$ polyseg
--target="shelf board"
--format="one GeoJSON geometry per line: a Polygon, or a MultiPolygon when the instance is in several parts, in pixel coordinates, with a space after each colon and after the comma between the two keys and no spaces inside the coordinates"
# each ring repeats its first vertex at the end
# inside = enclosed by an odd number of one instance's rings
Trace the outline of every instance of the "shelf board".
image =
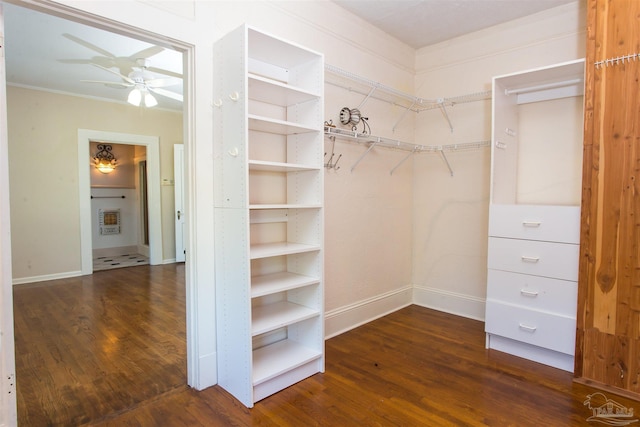
{"type": "Polygon", "coordinates": [[[250,255],[251,259],[257,259],[292,254],[316,251],[320,250],[320,245],[314,245],[286,242],[278,242],[280,243],[275,243],[252,245],[250,251],[250,255]]]}
{"type": "Polygon", "coordinates": [[[321,204],[250,204],[248,208],[254,210],[277,209],[318,209],[322,207],[321,204]]]}
{"type": "Polygon", "coordinates": [[[289,135],[305,133],[318,132],[322,131],[322,128],[318,126],[311,126],[260,116],[249,114],[248,117],[250,130],[258,131],[268,133],[289,135]]]}
{"type": "Polygon", "coordinates": [[[320,95],[310,92],[298,87],[288,85],[275,80],[253,74],[248,74],[249,98],[259,101],[265,102],[276,105],[285,106],[293,105],[308,101],[320,99],[320,95]]]}
{"type": "Polygon", "coordinates": [[[289,272],[280,272],[271,274],[259,276],[254,276],[251,280],[251,294],[253,298],[259,297],[267,295],[311,285],[317,284],[321,281],[318,278],[314,277],[297,274],[289,272]]]}
{"type": "Polygon", "coordinates": [[[254,336],[266,333],[298,322],[316,317],[320,314],[319,310],[292,303],[287,301],[279,302],[255,307],[252,311],[252,335],[254,336]]]}
{"type": "Polygon", "coordinates": [[[318,359],[322,356],[321,351],[309,348],[290,340],[284,340],[253,351],[253,385],[256,386],[289,371],[312,361],[318,359]]]}
{"type": "Polygon", "coordinates": [[[277,172],[286,172],[317,171],[321,169],[319,166],[314,166],[298,164],[287,163],[281,162],[276,162],[256,160],[249,160],[248,164],[250,170],[262,171],[277,172]]]}

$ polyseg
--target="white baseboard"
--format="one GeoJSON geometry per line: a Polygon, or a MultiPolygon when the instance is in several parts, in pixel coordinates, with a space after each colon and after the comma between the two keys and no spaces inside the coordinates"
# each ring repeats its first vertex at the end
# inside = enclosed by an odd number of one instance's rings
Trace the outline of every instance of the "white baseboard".
{"type": "Polygon", "coordinates": [[[417,305],[452,314],[480,321],[484,321],[485,317],[485,307],[486,303],[485,299],[438,289],[413,285],[413,303],[417,305]]]}
{"type": "Polygon", "coordinates": [[[44,275],[20,278],[15,278],[11,281],[13,285],[19,285],[23,284],[40,282],[52,280],[63,279],[73,277],[81,276],[83,272],[79,271],[73,271],[69,272],[65,272],[44,275]]]}
{"type": "Polygon", "coordinates": [[[325,313],[325,340],[333,337],[393,312],[412,304],[412,286],[410,285],[380,295],[329,311],[325,313]]]}
{"type": "Polygon", "coordinates": [[[198,361],[198,366],[196,372],[189,373],[189,378],[190,380],[188,385],[193,388],[200,391],[217,384],[217,353],[214,352],[209,354],[199,356],[198,361]],[[191,382],[195,381],[195,383],[191,382]]]}
{"type": "Polygon", "coordinates": [[[164,259],[162,262],[162,264],[171,264],[176,263],[176,259],[174,258],[170,258],[172,259],[164,259]]]}

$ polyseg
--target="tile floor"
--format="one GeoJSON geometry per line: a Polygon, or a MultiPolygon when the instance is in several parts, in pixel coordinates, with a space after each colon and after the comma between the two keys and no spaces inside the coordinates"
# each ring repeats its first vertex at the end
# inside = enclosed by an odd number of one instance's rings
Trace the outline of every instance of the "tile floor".
{"type": "Polygon", "coordinates": [[[149,258],[139,254],[132,253],[130,254],[124,254],[107,257],[107,256],[98,257],[93,259],[93,272],[117,268],[130,267],[138,265],[145,265],[149,264],[149,258]]]}

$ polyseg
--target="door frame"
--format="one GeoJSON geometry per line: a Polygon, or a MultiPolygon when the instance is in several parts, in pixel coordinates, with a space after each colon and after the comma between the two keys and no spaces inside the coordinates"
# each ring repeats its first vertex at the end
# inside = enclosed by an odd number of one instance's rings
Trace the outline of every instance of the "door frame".
{"type": "Polygon", "coordinates": [[[162,246],[161,195],[159,137],[84,129],[78,129],[78,178],[79,188],[81,268],[82,275],[93,274],[92,220],[93,213],[91,208],[90,149],[90,142],[95,141],[126,145],[137,145],[146,147],[148,196],[149,214],[148,218],[149,228],[149,260],[151,265],[157,265],[163,263],[162,246]]]}
{"type": "Polygon", "coordinates": [[[15,357],[14,332],[12,268],[11,253],[9,179],[6,85],[6,71],[4,57],[4,21],[3,6],[0,2],[0,283],[2,287],[0,291],[0,391],[0,426],[17,424],[17,403],[15,381],[15,357]]]}
{"type": "Polygon", "coordinates": [[[184,171],[185,167],[184,156],[184,144],[174,144],[174,199],[175,203],[174,208],[175,236],[175,258],[176,262],[183,262],[186,260],[185,235],[185,219],[184,186],[184,171]]]}
{"type": "MultiPolygon", "coordinates": [[[[185,194],[187,230],[186,248],[192,255],[185,263],[186,310],[187,324],[187,384],[200,390],[215,384],[217,379],[214,342],[209,321],[200,322],[201,315],[210,320],[209,310],[199,310],[203,298],[213,293],[207,280],[200,280],[196,260],[196,239],[189,237],[197,235],[196,218],[195,179],[197,161],[195,142],[196,129],[195,120],[195,44],[164,36],[111,19],[67,6],[61,3],[43,0],[9,0],[16,4],[60,17],[169,47],[178,50],[183,54],[184,100],[183,116],[185,153],[185,169],[188,173],[185,177],[185,194]],[[202,298],[196,298],[200,292],[202,298]]],[[[0,304],[0,373],[3,377],[0,381],[0,426],[17,424],[13,314],[13,289],[11,267],[9,185],[8,172],[8,138],[5,126],[0,126],[0,286],[0,304]]],[[[0,122],[7,124],[5,67],[2,57],[0,68],[0,122]]],[[[0,36],[4,36],[3,17],[0,13],[0,36]]],[[[0,52],[4,57],[4,45],[0,43],[0,52]]],[[[3,4],[0,0],[0,12],[3,4]]]]}

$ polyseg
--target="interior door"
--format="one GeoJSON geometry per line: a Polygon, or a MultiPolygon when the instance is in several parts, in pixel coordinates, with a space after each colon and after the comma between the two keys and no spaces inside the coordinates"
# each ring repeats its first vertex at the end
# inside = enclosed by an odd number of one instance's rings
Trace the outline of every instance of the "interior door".
{"type": "Polygon", "coordinates": [[[0,294],[0,373],[1,377],[0,396],[0,426],[17,424],[15,376],[14,337],[13,325],[13,305],[10,236],[8,152],[7,117],[6,88],[6,74],[4,58],[4,21],[2,9],[2,3],[0,3],[0,281],[1,285],[0,294]]]}
{"type": "Polygon", "coordinates": [[[176,144],[174,147],[174,183],[175,205],[175,230],[176,262],[184,262],[186,257],[185,250],[185,243],[184,239],[185,233],[185,214],[184,210],[185,206],[184,199],[184,144],[176,144]]]}

